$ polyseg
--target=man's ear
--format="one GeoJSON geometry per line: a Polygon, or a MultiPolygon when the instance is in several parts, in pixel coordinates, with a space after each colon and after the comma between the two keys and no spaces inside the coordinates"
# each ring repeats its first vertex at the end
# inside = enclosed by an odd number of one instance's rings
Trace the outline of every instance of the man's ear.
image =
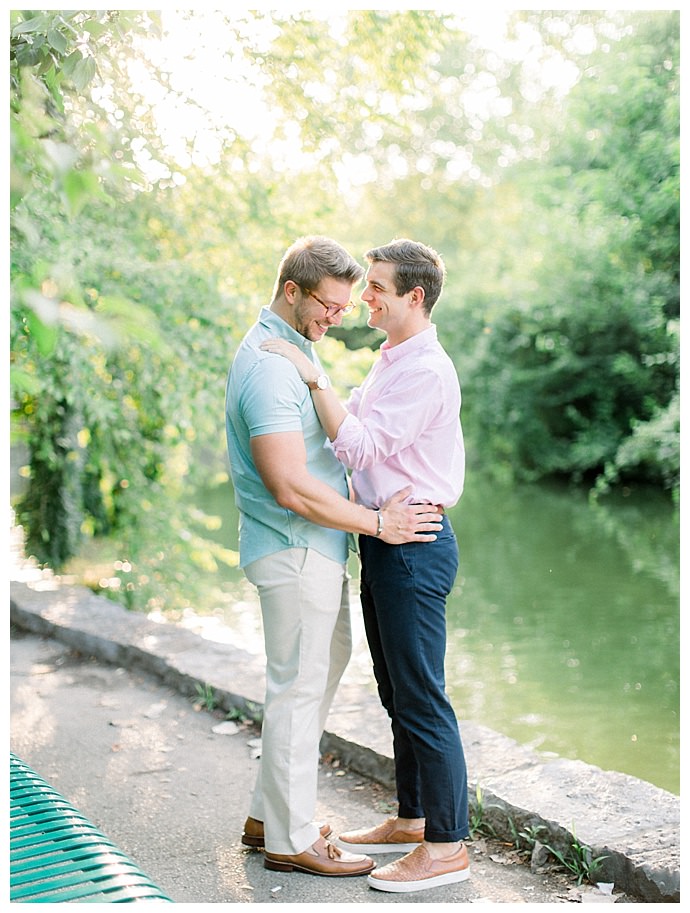
{"type": "Polygon", "coordinates": [[[412,306],[419,307],[423,307],[425,298],[425,291],[421,286],[417,286],[410,291],[411,297],[410,302],[412,306]]]}
{"type": "Polygon", "coordinates": [[[291,304],[295,304],[295,298],[297,293],[300,289],[299,285],[292,280],[286,280],[283,287],[283,291],[285,299],[291,304]]]}

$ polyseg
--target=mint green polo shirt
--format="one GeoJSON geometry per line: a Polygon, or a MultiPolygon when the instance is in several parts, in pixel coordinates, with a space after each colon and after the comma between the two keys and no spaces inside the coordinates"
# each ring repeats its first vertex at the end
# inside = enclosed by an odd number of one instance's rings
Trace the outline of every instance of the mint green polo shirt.
{"type": "Polygon", "coordinates": [[[253,463],[250,446],[251,437],[265,434],[298,431],[304,435],[308,471],[316,478],[329,485],[345,497],[349,496],[345,469],[335,456],[316,414],[309,390],[290,361],[279,355],[262,351],[258,345],[269,337],[282,337],[296,344],[320,367],[313,345],[268,308],[263,307],[257,322],[248,332],[239,346],[228,374],[226,389],[226,435],[231,475],[239,516],[239,547],[241,567],[280,550],[296,547],[312,548],[340,563],[346,562],[353,540],[347,533],[314,524],[292,511],[280,507],[263,483],[253,463]]]}

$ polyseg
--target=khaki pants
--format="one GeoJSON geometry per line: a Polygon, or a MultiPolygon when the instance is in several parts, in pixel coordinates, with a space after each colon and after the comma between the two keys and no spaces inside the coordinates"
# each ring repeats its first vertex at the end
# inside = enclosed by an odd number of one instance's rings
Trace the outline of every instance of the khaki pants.
{"type": "Polygon", "coordinates": [[[333,696],[350,657],[352,645],[347,567],[323,556],[313,549],[289,548],[253,562],[244,568],[248,580],[257,587],[262,611],[266,657],[266,687],[260,768],[250,807],[250,815],[264,822],[266,849],[270,852],[289,855],[302,852],[319,838],[318,824],[314,820],[316,811],[319,744],[333,696]]]}

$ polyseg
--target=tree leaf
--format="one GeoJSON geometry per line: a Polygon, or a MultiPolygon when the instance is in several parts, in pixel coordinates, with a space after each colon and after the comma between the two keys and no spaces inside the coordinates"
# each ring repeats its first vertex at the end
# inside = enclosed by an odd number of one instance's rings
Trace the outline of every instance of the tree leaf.
{"type": "Polygon", "coordinates": [[[82,210],[90,198],[100,194],[100,187],[98,178],[93,172],[81,171],[73,169],[66,173],[62,183],[62,187],[70,215],[74,217],[82,210]]]}
{"type": "Polygon", "coordinates": [[[47,33],[47,39],[52,48],[62,55],[66,52],[68,44],[65,36],[58,30],[54,28],[50,28],[47,33]]]}
{"type": "Polygon", "coordinates": [[[74,72],[76,65],[84,58],[79,50],[74,50],[71,54],[64,59],[62,63],[62,68],[65,75],[71,77],[74,72]]]}
{"type": "Polygon", "coordinates": [[[47,16],[40,15],[19,23],[12,29],[12,38],[22,34],[31,33],[44,29],[49,21],[47,16]]]}
{"type": "Polygon", "coordinates": [[[81,92],[85,89],[94,78],[96,71],[96,64],[94,58],[90,57],[86,57],[77,62],[72,73],[72,79],[77,90],[81,92]]]}
{"type": "Polygon", "coordinates": [[[45,356],[50,355],[54,350],[57,339],[57,328],[43,322],[38,316],[35,311],[30,310],[27,315],[27,322],[30,334],[32,335],[36,342],[37,347],[40,353],[45,356]]]}

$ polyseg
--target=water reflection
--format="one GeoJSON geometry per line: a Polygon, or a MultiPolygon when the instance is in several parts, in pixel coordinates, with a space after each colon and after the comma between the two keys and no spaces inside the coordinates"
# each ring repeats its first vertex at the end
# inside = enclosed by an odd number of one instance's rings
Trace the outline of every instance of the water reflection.
{"type": "Polygon", "coordinates": [[[644,500],[612,500],[593,507],[581,491],[541,487],[508,490],[472,483],[452,517],[461,545],[462,575],[449,609],[448,682],[460,716],[477,720],[536,748],[633,774],[677,793],[679,787],[679,703],[678,528],[667,505],[648,494],[644,500]]]}
{"type": "MultiPolygon", "coordinates": [[[[448,606],[447,685],[459,717],[479,722],[546,753],[583,760],[601,767],[630,773],[678,794],[679,788],[679,529],[668,502],[652,493],[589,503],[586,492],[556,487],[503,488],[471,477],[460,504],[450,513],[460,543],[461,569],[448,606]]],[[[256,597],[239,572],[230,570],[224,588],[223,622],[235,631],[246,649],[262,649],[260,622],[256,597]]],[[[226,546],[236,547],[236,517],[228,485],[224,493],[209,492],[206,501],[210,514],[223,510],[222,540],[226,546]]],[[[371,681],[366,643],[358,626],[358,650],[349,671],[350,676],[371,681]]]]}

